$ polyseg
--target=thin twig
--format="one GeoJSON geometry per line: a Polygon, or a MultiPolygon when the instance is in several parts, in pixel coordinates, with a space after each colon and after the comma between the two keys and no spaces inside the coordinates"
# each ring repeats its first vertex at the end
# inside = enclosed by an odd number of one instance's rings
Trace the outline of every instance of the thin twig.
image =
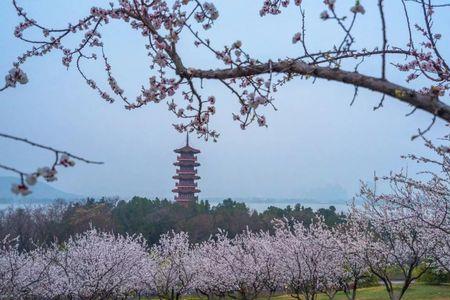
{"type": "Polygon", "coordinates": [[[92,161],[70,153],[66,151],[56,149],[52,147],[47,146],[30,141],[27,139],[14,136],[2,133],[0,133],[0,137],[13,140],[22,142],[28,144],[32,146],[51,151],[56,153],[63,154],[64,154],[74,159],[90,164],[103,164],[103,162],[96,161],[92,161]]]}

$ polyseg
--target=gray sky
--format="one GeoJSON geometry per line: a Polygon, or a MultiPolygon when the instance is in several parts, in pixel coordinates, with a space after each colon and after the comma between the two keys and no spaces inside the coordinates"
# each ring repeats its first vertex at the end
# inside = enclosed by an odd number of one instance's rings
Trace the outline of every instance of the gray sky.
{"type": "MultiPolygon", "coordinates": [[[[370,180],[375,170],[379,175],[404,167],[413,167],[400,160],[400,155],[408,153],[426,153],[421,141],[411,142],[410,138],[419,127],[426,128],[431,120],[429,115],[418,112],[411,117],[403,117],[411,108],[388,98],[383,109],[373,112],[372,108],[379,102],[380,95],[362,89],[355,105],[349,107],[353,92],[350,86],[322,81],[317,82],[294,80],[276,94],[277,112],[266,110],[269,128],[253,127],[243,132],[231,118],[231,113],[238,111],[239,105],[229,92],[214,82],[205,82],[203,95],[214,94],[218,100],[217,113],[212,120],[212,126],[222,134],[217,144],[191,138],[193,145],[203,152],[199,155],[202,197],[301,197],[309,190],[331,185],[343,187],[350,196],[357,192],[360,180],[370,180]]],[[[60,54],[55,54],[39,59],[33,58],[23,67],[30,80],[29,84],[0,93],[0,131],[21,136],[93,159],[105,161],[104,166],[78,164],[75,168],[61,171],[59,180],[52,185],[65,191],[85,195],[116,195],[127,197],[134,195],[172,197],[171,190],[174,184],[171,176],[175,173],[173,149],[183,145],[185,139],[172,128],[171,124],[176,121],[164,103],[151,105],[134,111],[125,111],[121,103],[106,104],[87,86],[73,68],[66,70],[60,62],[60,54]]],[[[221,14],[219,21],[208,34],[214,44],[220,46],[241,40],[248,51],[261,60],[295,55],[301,50],[290,42],[292,35],[299,30],[298,12],[293,7],[280,16],[260,18],[258,14],[262,1],[214,0],[221,14]]],[[[114,22],[102,29],[108,54],[116,76],[131,98],[135,97],[141,85],[146,83],[150,74],[141,36],[120,23],[114,22]]],[[[53,0],[27,1],[21,0],[22,4],[33,18],[47,24],[64,25],[85,15],[92,3],[106,3],[109,1],[59,1],[53,0]]],[[[22,42],[13,38],[13,28],[19,21],[8,0],[0,2],[0,20],[2,27],[0,34],[0,72],[5,75],[16,55],[27,48],[22,42]]],[[[21,169],[31,171],[50,162],[52,157],[35,149],[0,140],[0,161],[21,169]]],[[[323,7],[322,1],[305,1],[307,10],[308,38],[312,50],[330,46],[330,41],[337,33],[335,23],[321,21],[318,16],[323,7]]],[[[367,14],[358,21],[356,34],[360,47],[371,47],[380,37],[377,7],[361,2],[366,5],[367,14]]],[[[189,40],[179,46],[187,66],[219,66],[214,58],[195,50],[189,40]]],[[[389,4],[387,17],[389,30],[389,39],[403,46],[405,30],[404,21],[397,17],[399,7],[389,4]]],[[[100,65],[86,69],[99,82],[106,82],[100,65]]],[[[433,138],[443,136],[447,131],[439,121],[428,135],[433,138]]],[[[450,30],[449,20],[440,18],[443,40],[446,41],[450,30]]],[[[379,67],[376,62],[365,65],[360,71],[378,74],[379,67]]],[[[388,76],[403,84],[403,77],[389,70],[388,76]]],[[[340,1],[347,10],[353,1],[340,1]]],[[[0,175],[9,174],[0,170],[0,175]]]]}

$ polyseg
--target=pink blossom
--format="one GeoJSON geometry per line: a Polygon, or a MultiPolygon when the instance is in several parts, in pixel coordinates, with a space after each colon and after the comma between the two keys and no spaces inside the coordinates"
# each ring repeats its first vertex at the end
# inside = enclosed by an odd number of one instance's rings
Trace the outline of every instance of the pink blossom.
{"type": "Polygon", "coordinates": [[[301,34],[302,33],[298,32],[293,36],[292,41],[293,45],[294,44],[300,41],[301,41],[301,34]]]}

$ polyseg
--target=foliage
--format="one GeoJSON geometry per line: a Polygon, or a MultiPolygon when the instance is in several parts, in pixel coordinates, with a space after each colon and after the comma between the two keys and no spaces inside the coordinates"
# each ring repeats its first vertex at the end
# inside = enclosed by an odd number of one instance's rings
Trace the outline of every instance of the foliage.
{"type": "Polygon", "coordinates": [[[371,287],[378,286],[379,284],[379,280],[377,276],[368,272],[361,280],[359,284],[360,287],[362,288],[367,287],[371,287]]]}
{"type": "Polygon", "coordinates": [[[450,283],[450,273],[447,272],[439,269],[433,268],[429,268],[431,269],[426,270],[424,274],[420,277],[418,281],[421,282],[429,284],[437,285],[445,283],[450,283]]]}
{"type": "MultiPolygon", "coordinates": [[[[161,235],[172,230],[187,232],[193,242],[205,241],[220,228],[228,232],[231,237],[248,228],[254,230],[271,230],[271,221],[275,218],[290,218],[309,224],[316,216],[313,210],[297,205],[283,209],[271,207],[261,213],[251,210],[244,204],[228,199],[213,207],[206,201],[200,201],[189,206],[185,207],[167,200],[152,200],[139,197],[135,197],[129,201],[117,201],[117,199],[101,199],[97,201],[89,199],[83,202],[66,203],[62,202],[57,202],[47,207],[10,209],[0,212],[0,238],[8,235],[19,236],[19,250],[29,250],[34,248],[36,244],[50,244],[56,239],[60,242],[65,241],[72,235],[86,231],[93,226],[101,230],[112,231],[124,234],[142,234],[150,245],[156,243],[161,235]]],[[[326,224],[332,226],[343,221],[346,216],[331,209],[321,209],[317,212],[323,216],[326,224]]]]}

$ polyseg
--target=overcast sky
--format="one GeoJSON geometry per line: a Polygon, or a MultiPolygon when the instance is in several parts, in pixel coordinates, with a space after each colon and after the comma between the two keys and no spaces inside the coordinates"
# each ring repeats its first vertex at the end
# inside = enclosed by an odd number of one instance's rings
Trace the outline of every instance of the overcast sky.
{"type": "MultiPolygon", "coordinates": [[[[230,116],[239,109],[239,105],[229,92],[214,82],[204,82],[203,95],[214,94],[218,100],[217,113],[210,124],[222,134],[216,144],[191,137],[192,144],[203,152],[199,155],[202,197],[279,197],[300,198],[309,190],[330,186],[341,186],[350,197],[357,192],[361,180],[370,180],[374,172],[380,174],[410,166],[400,159],[400,155],[410,153],[425,153],[422,142],[409,140],[419,127],[426,128],[431,120],[429,115],[419,112],[410,117],[404,117],[410,110],[409,106],[387,98],[384,108],[374,112],[373,108],[379,101],[380,95],[361,89],[356,104],[349,106],[354,91],[350,86],[318,80],[314,85],[311,81],[294,80],[275,95],[278,111],[266,110],[269,128],[253,127],[243,132],[230,116]]],[[[78,164],[75,168],[61,171],[59,180],[52,185],[64,191],[85,195],[172,197],[175,154],[172,150],[183,145],[186,136],[176,133],[171,125],[176,121],[163,102],[132,111],[124,111],[122,103],[106,104],[87,86],[73,68],[66,70],[60,62],[60,54],[54,54],[44,58],[33,58],[23,67],[30,80],[29,84],[0,93],[0,131],[24,137],[92,159],[105,161],[103,166],[78,164]]],[[[260,18],[258,12],[262,1],[214,0],[220,12],[220,19],[208,34],[215,45],[230,44],[239,38],[250,53],[262,60],[282,58],[300,53],[300,47],[291,43],[292,35],[299,30],[298,12],[292,8],[282,15],[260,18]]],[[[101,29],[107,53],[120,83],[132,99],[150,75],[142,37],[117,21],[101,29]]],[[[65,25],[86,15],[92,2],[105,3],[109,1],[61,1],[51,0],[19,1],[33,18],[47,25],[65,25]]],[[[24,43],[13,38],[13,28],[19,21],[9,1],[0,1],[0,20],[2,27],[0,34],[0,73],[6,73],[17,55],[26,49],[24,43]]],[[[0,162],[20,169],[32,171],[51,162],[52,156],[32,148],[0,140],[0,162]]],[[[338,34],[335,24],[321,21],[318,16],[323,8],[322,1],[306,1],[308,38],[312,50],[330,46],[330,41],[338,34]]],[[[357,24],[356,36],[361,47],[370,47],[380,39],[378,9],[362,1],[366,6],[367,13],[357,24]]],[[[219,67],[214,58],[196,50],[189,39],[179,46],[186,66],[205,67],[219,67]]],[[[404,45],[405,25],[396,6],[388,6],[387,16],[390,39],[397,45],[404,45]]],[[[377,75],[380,69],[376,60],[365,65],[360,71],[377,75]]],[[[447,131],[439,121],[428,135],[432,138],[443,136],[447,131]]],[[[87,68],[90,76],[105,82],[101,66],[87,68]]],[[[450,21],[440,18],[444,42],[448,40],[450,21]]],[[[388,77],[403,84],[403,78],[389,69],[388,77]]],[[[340,1],[347,11],[353,1],[340,1]]],[[[1,170],[0,175],[13,175],[1,170]]]]}

